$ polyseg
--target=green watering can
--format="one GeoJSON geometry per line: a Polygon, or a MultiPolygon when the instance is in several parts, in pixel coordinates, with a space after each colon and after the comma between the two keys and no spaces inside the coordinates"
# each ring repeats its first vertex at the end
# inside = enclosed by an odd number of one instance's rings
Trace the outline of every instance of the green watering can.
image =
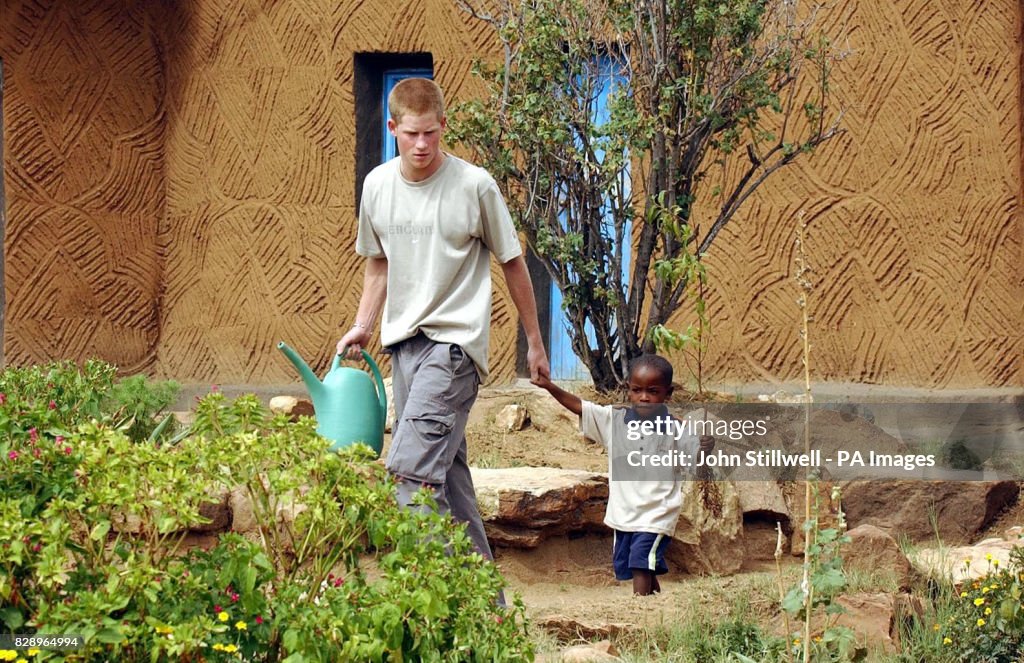
{"type": "Polygon", "coordinates": [[[337,450],[357,442],[363,442],[374,450],[379,458],[383,444],[383,436],[387,414],[387,397],[382,377],[378,365],[364,349],[361,354],[372,370],[376,384],[365,371],[340,366],[342,355],[335,356],[330,369],[321,382],[306,363],[292,348],[282,341],[277,346],[297,369],[310,395],[318,424],[317,432],[323,437],[332,441],[331,450],[337,450]]]}

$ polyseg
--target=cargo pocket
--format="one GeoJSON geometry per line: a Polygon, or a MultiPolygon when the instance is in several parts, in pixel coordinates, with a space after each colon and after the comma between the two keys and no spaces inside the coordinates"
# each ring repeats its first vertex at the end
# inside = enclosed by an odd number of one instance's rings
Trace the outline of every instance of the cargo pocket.
{"type": "Polygon", "coordinates": [[[424,403],[420,407],[408,402],[398,433],[392,443],[387,460],[387,467],[393,474],[424,483],[439,484],[444,482],[453,457],[451,435],[456,417],[453,412],[444,412],[445,408],[435,403],[424,403]]]}

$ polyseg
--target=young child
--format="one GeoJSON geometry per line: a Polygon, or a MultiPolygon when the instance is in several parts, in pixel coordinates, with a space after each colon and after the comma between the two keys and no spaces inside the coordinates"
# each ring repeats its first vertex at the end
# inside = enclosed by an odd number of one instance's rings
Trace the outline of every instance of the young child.
{"type": "MultiPolygon", "coordinates": [[[[609,497],[604,521],[614,532],[613,565],[617,580],[632,580],[634,595],[648,595],[661,591],[657,576],[668,571],[663,554],[674,530],[682,507],[680,468],[636,468],[635,463],[640,455],[634,452],[656,454],[676,450],[695,460],[699,441],[693,436],[676,436],[676,431],[666,426],[656,427],[651,424],[670,416],[666,404],[672,393],[673,368],[668,361],[658,355],[643,355],[630,362],[628,380],[629,408],[596,405],[560,388],[544,376],[532,382],[546,390],[563,406],[580,417],[580,429],[584,436],[603,445],[609,452],[609,497]]],[[[709,454],[715,443],[713,436],[701,436],[699,442],[699,450],[709,454]]]]}

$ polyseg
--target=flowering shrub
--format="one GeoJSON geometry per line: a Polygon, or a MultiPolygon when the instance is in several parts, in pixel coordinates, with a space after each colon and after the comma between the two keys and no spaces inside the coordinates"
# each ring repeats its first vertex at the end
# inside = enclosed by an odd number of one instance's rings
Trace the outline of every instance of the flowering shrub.
{"type": "MultiPolygon", "coordinates": [[[[82,634],[87,646],[74,652],[40,652],[36,660],[151,661],[163,660],[238,661],[531,660],[533,655],[525,636],[521,601],[504,610],[494,603],[503,582],[495,566],[476,553],[464,531],[436,513],[398,509],[387,473],[361,444],[333,454],[309,418],[293,424],[282,417],[271,417],[254,395],[230,402],[217,392],[197,403],[192,430],[173,444],[139,443],[82,387],[82,412],[96,415],[78,423],[59,406],[40,412],[21,408],[3,420],[0,507],[0,620],[8,633],[82,634]],[[238,491],[250,501],[258,532],[251,538],[224,533],[210,550],[185,549],[189,529],[210,521],[202,515],[203,505],[230,490],[238,491]]],[[[101,372],[95,384],[103,386],[108,374],[101,372]]],[[[88,366],[80,379],[88,384],[88,366]]]]}
{"type": "Polygon", "coordinates": [[[978,580],[966,581],[950,602],[946,620],[935,625],[934,634],[942,660],[962,662],[976,662],[1009,663],[1020,660],[1020,653],[1024,648],[1024,605],[1021,600],[1024,587],[1024,548],[1014,547],[1008,567],[1000,566],[999,561],[988,554],[986,574],[978,580]]]}

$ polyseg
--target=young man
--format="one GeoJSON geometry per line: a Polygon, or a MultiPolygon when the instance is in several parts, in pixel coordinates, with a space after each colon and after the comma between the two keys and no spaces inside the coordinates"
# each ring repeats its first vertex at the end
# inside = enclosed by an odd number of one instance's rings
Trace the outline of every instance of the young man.
{"type": "Polygon", "coordinates": [[[467,523],[469,535],[484,556],[493,559],[484,530],[467,461],[465,425],[481,381],[486,378],[491,306],[490,254],[496,255],[528,340],[527,362],[532,380],[549,377],[549,365],[538,325],[535,296],[515,228],[494,179],[484,170],[442,151],[441,140],[446,125],[443,93],[430,79],[411,78],[397,83],[390,95],[388,129],[397,141],[399,156],[375,168],[365,179],[360,207],[356,252],[367,258],[362,293],[355,321],[338,343],[339,354],[347,347],[349,358],[355,358],[381,317],[381,344],[390,349],[396,420],[386,466],[398,480],[398,501],[405,506],[423,485],[432,489],[439,510],[467,523]]]}
{"type": "Polygon", "coordinates": [[[562,389],[543,376],[533,383],[545,389],[564,407],[580,417],[580,427],[582,434],[606,447],[609,455],[609,495],[604,523],[614,532],[613,568],[617,580],[632,580],[634,595],[649,595],[661,590],[657,576],[668,571],[664,555],[669,539],[674,531],[682,508],[682,495],[679,471],[633,470],[622,462],[629,458],[630,452],[660,453],[679,449],[693,458],[698,449],[709,454],[716,442],[712,436],[703,436],[698,440],[692,436],[678,439],[669,431],[630,436],[629,427],[646,421],[669,416],[666,404],[672,393],[673,370],[670,363],[658,355],[643,355],[630,362],[628,382],[629,409],[596,405],[562,389]]]}

